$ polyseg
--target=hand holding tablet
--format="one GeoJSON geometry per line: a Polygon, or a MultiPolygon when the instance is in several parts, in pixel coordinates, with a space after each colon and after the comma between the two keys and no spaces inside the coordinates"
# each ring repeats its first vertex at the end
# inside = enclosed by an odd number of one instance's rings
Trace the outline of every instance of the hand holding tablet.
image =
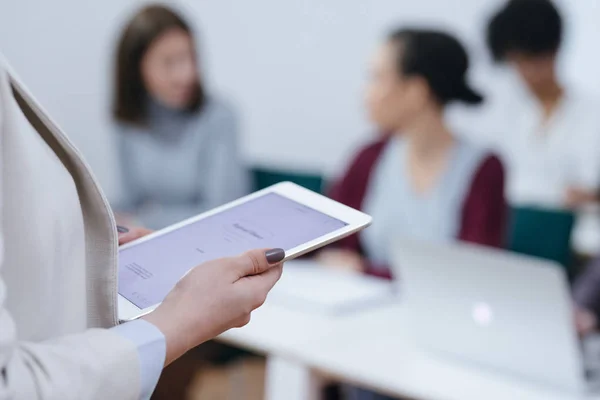
{"type": "Polygon", "coordinates": [[[131,320],[141,316],[164,333],[167,344],[167,364],[197,345],[218,335],[228,329],[243,326],[249,322],[251,312],[265,302],[268,293],[282,274],[281,262],[294,258],[363,229],[371,223],[371,217],[291,183],[281,183],[147,236],[121,247],[119,258],[119,316],[121,320],[131,320]]]}
{"type": "Polygon", "coordinates": [[[285,256],[283,249],[254,250],[237,257],[214,260],[203,264],[199,268],[194,268],[180,280],[157,309],[142,318],[155,325],[165,336],[167,345],[166,366],[192,348],[210,339],[231,328],[244,326],[249,322],[251,312],[263,304],[268,293],[279,279],[282,272],[281,262],[285,256]]]}
{"type": "Polygon", "coordinates": [[[280,248],[285,251],[285,260],[291,259],[352,234],[368,226],[372,220],[369,216],[299,186],[287,182],[275,185],[203,214],[149,235],[121,247],[119,257],[119,319],[130,320],[152,311],[184,275],[193,268],[206,262],[225,257],[234,257],[251,250],[280,248]]]}

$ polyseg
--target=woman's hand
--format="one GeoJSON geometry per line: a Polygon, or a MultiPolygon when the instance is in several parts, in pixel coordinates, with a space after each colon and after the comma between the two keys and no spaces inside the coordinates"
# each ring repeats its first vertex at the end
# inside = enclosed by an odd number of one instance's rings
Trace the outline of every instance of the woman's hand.
{"type": "Polygon", "coordinates": [[[353,251],[337,249],[327,249],[319,253],[316,258],[317,261],[327,267],[334,269],[356,272],[364,272],[365,266],[364,260],[360,255],[353,251]]]}
{"type": "Polygon", "coordinates": [[[286,255],[282,249],[267,250],[254,250],[237,257],[220,259],[208,262],[194,268],[181,279],[157,309],[143,318],[153,324],[165,335],[167,346],[167,354],[165,366],[191,349],[231,328],[244,326],[249,322],[251,312],[263,304],[270,290],[280,278],[282,271],[281,262],[286,255]]]}
{"type": "Polygon", "coordinates": [[[139,227],[130,229],[126,227],[122,226],[117,226],[119,245],[123,245],[138,239],[147,235],[153,233],[153,231],[149,229],[139,227]]]}

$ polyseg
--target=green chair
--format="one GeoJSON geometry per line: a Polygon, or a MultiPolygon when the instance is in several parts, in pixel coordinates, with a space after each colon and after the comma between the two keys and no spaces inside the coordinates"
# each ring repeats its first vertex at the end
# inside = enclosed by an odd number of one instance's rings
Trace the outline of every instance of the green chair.
{"type": "Polygon", "coordinates": [[[324,181],[323,177],[318,175],[305,173],[300,173],[288,171],[263,168],[254,168],[252,172],[255,190],[259,190],[280,182],[289,181],[309,189],[318,193],[322,193],[324,188],[324,181]]]}
{"type": "Polygon", "coordinates": [[[508,249],[515,252],[554,261],[564,266],[569,273],[573,258],[571,248],[571,236],[575,221],[575,213],[564,210],[554,210],[531,207],[511,207],[510,214],[510,221],[508,233],[508,249]]]}

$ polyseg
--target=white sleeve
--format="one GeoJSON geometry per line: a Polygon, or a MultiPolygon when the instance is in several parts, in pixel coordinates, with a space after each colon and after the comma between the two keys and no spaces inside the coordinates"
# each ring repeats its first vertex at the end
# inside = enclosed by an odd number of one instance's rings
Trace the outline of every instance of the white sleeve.
{"type": "Polygon", "coordinates": [[[160,330],[152,324],[142,319],[126,323],[113,328],[112,331],[117,333],[135,344],[137,349],[140,363],[140,377],[141,381],[140,398],[146,400],[150,398],[155,388],[162,371],[164,365],[166,354],[166,341],[164,336],[160,330]]]}
{"type": "Polygon", "coordinates": [[[135,343],[110,330],[94,329],[82,333],[37,343],[19,341],[13,320],[3,305],[6,295],[4,284],[0,282],[0,400],[62,400],[139,399],[141,386],[139,359],[135,343]]]}
{"type": "Polygon", "coordinates": [[[593,118],[586,124],[582,124],[576,127],[581,132],[573,132],[579,135],[579,140],[575,141],[578,148],[576,151],[576,160],[577,164],[575,182],[580,188],[592,191],[596,191],[600,186],[600,118],[593,118]]]}
{"type": "MultiPolygon", "coordinates": [[[[107,399],[132,400],[140,398],[140,359],[135,343],[112,330],[93,329],[76,334],[39,342],[31,342],[20,340],[13,317],[6,307],[7,291],[19,289],[6,287],[2,276],[2,269],[4,262],[4,238],[0,228],[0,400],[94,400],[107,399]]],[[[1,100],[11,94],[7,79],[0,64],[0,150],[9,129],[17,129],[9,126],[9,112],[7,102],[1,100]]],[[[3,161],[0,155],[0,199],[2,199],[2,176],[3,161]]]]}

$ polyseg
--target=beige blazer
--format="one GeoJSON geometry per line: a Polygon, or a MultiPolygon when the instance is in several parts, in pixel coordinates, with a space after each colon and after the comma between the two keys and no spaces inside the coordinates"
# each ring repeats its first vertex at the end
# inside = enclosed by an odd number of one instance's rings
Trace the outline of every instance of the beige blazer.
{"type": "Polygon", "coordinates": [[[117,324],[117,237],[114,218],[107,202],[89,168],[79,153],[62,131],[47,115],[0,55],[0,400],[55,399],[59,400],[138,399],[140,387],[140,367],[135,345],[106,329],[117,324]]]}

